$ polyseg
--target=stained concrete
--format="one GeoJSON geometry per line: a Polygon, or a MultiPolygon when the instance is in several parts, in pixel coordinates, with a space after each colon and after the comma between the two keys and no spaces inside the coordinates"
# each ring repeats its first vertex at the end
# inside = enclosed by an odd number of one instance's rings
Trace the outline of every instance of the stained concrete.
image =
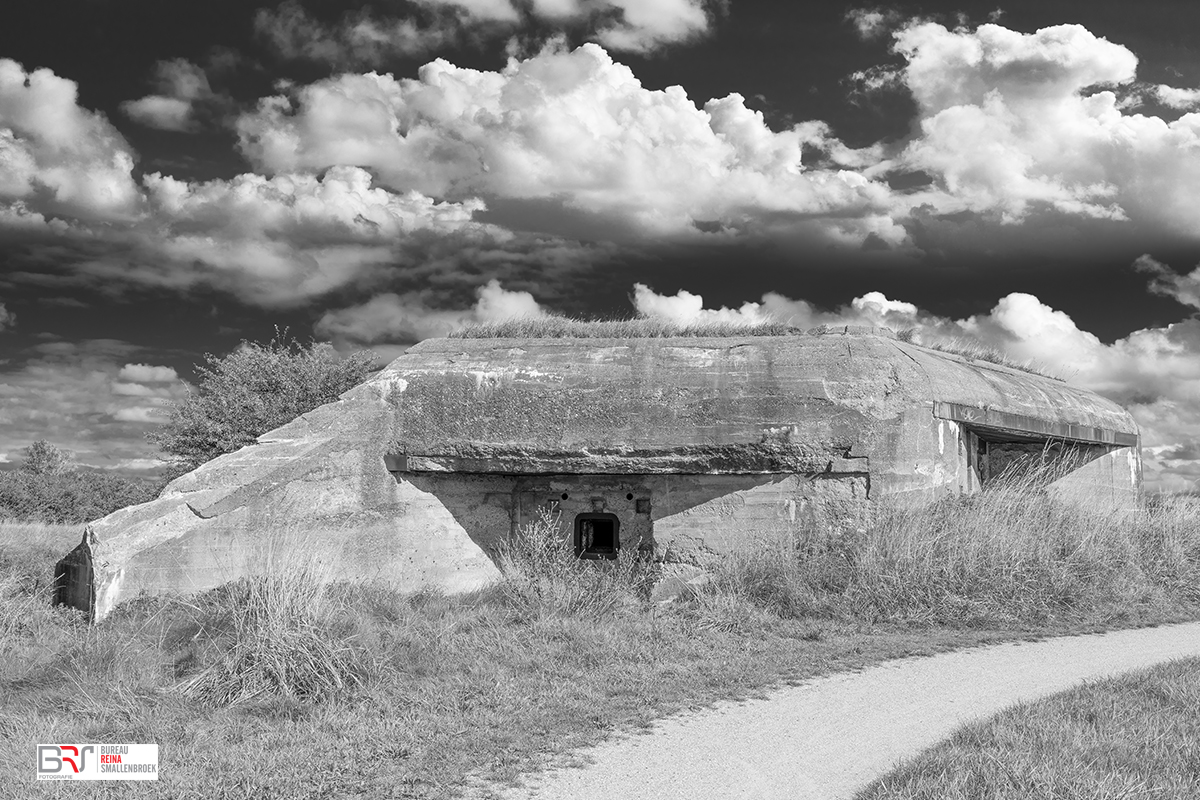
{"type": "Polygon", "coordinates": [[[198,591],[246,574],[279,569],[285,560],[323,559],[338,576],[410,590],[428,586],[463,592],[497,578],[493,555],[500,540],[551,499],[569,523],[577,513],[615,513],[623,542],[688,561],[753,541],[755,534],[806,527],[837,531],[856,527],[872,501],[926,502],[946,494],[977,491],[985,477],[980,464],[981,442],[1064,438],[1094,455],[1055,486],[1066,496],[1116,507],[1135,502],[1141,479],[1137,426],[1127,412],[1105,398],[1052,379],[907,344],[884,329],[849,329],[815,335],[579,340],[444,339],[421,342],[362,386],[175,481],[154,502],[119,511],[91,524],[77,555],[91,558],[96,617],[140,592],[198,591]]]}

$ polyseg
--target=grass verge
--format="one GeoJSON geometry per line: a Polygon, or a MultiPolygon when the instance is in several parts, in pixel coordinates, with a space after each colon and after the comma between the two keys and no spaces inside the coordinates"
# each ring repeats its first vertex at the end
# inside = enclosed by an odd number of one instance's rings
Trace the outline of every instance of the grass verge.
{"type": "Polygon", "coordinates": [[[949,739],[871,785],[856,796],[860,800],[972,800],[1079,798],[1094,800],[1191,800],[1200,794],[1200,661],[1188,658],[1131,675],[1093,683],[1040,701],[1018,705],[990,720],[962,728],[949,739]]]}

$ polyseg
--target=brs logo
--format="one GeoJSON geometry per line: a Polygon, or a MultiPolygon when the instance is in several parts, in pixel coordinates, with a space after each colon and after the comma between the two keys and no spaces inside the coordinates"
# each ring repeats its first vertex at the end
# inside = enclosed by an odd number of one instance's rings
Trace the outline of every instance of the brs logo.
{"type": "Polygon", "coordinates": [[[59,774],[68,770],[73,773],[78,774],[86,769],[88,752],[94,753],[95,747],[91,745],[78,746],[74,745],[38,745],[37,771],[39,775],[59,774]]]}

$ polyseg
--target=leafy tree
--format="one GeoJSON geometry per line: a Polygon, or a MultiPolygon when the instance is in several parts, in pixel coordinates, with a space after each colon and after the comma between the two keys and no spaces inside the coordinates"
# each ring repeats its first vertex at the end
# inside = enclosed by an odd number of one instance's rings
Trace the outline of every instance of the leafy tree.
{"type": "Polygon", "coordinates": [[[257,437],[321,405],[335,400],[345,391],[363,382],[372,370],[376,356],[371,351],[358,351],[341,358],[330,345],[311,342],[303,344],[277,328],[275,338],[266,344],[245,341],[231,353],[222,357],[206,354],[204,365],[197,365],[198,385],[184,400],[171,405],[167,424],[148,434],[148,438],[177,460],[170,471],[177,476],[214,458],[253,443],[257,437]]]}
{"type": "Polygon", "coordinates": [[[69,451],[63,450],[43,439],[39,439],[23,449],[25,458],[21,465],[21,470],[34,475],[60,475],[72,469],[71,461],[74,455],[69,451]]]}

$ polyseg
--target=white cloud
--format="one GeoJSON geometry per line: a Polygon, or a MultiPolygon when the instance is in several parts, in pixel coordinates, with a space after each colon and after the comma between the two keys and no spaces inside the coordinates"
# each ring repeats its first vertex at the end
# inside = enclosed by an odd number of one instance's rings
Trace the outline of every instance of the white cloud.
{"type": "Polygon", "coordinates": [[[1171,123],[1157,117],[1125,113],[1113,87],[1133,83],[1138,59],[1129,49],[1096,36],[1080,25],[1059,25],[1025,35],[993,24],[949,30],[939,24],[913,21],[894,33],[896,51],[908,61],[901,74],[918,106],[917,133],[897,159],[894,166],[926,172],[937,179],[934,189],[913,193],[907,201],[946,214],[968,211],[989,215],[1004,223],[1016,223],[1049,209],[1065,215],[1131,222],[1142,231],[1167,231],[1194,237],[1200,220],[1200,115],[1186,114],[1171,123]]]}
{"type": "Polygon", "coordinates": [[[645,285],[637,282],[634,287],[633,305],[639,316],[662,320],[683,326],[706,323],[727,323],[758,324],[769,321],[770,317],[758,303],[748,302],[737,309],[722,308],[718,309],[704,309],[702,296],[680,289],[674,296],[660,295],[645,285]]]}
{"type": "Polygon", "coordinates": [[[129,220],[137,211],[141,196],[130,174],[135,160],[127,143],[102,115],[77,106],[77,84],[43,68],[28,73],[15,61],[0,58],[0,206],[19,204],[21,209],[36,214],[64,214],[88,220],[108,221],[129,220]]]}
{"type": "MultiPolygon", "coordinates": [[[[157,285],[184,287],[200,282],[235,291],[251,301],[266,305],[290,303],[352,283],[377,268],[404,264],[407,260],[398,248],[417,237],[459,237],[485,241],[505,233],[473,222],[473,215],[484,207],[480,201],[437,202],[414,191],[399,195],[373,185],[369,172],[353,167],[334,167],[320,177],[302,174],[267,177],[248,173],[226,181],[191,183],[154,173],[144,178],[148,200],[155,211],[157,236],[145,240],[136,279],[157,285]]],[[[129,265],[90,264],[89,272],[104,278],[130,272],[129,265]]]]}
{"type": "Polygon", "coordinates": [[[339,65],[378,64],[391,57],[425,55],[455,42],[461,37],[461,24],[455,17],[438,17],[422,25],[412,19],[382,19],[372,16],[367,8],[345,15],[337,24],[327,25],[312,17],[299,3],[289,0],[275,9],[260,9],[256,15],[254,25],[257,34],[268,42],[280,56],[290,59],[303,59],[339,65]]]}
{"type": "Polygon", "coordinates": [[[124,365],[118,374],[118,380],[140,383],[161,383],[178,381],[179,377],[173,367],[152,365],[140,363],[129,363],[124,365]]]}
{"type": "Polygon", "coordinates": [[[566,31],[601,43],[613,50],[646,53],[664,46],[694,40],[709,32],[712,20],[703,0],[538,0],[516,3],[511,0],[414,0],[421,12],[405,17],[378,17],[367,7],[345,14],[338,23],[326,23],[313,17],[295,0],[288,0],[274,9],[260,9],[255,18],[255,31],[283,58],[300,58],[340,65],[379,65],[390,57],[424,55],[465,40],[475,43],[509,37],[523,30],[557,29],[546,42],[563,38],[566,31]]]}
{"type": "Polygon", "coordinates": [[[137,406],[117,409],[113,414],[113,418],[119,421],[150,424],[164,424],[168,419],[161,406],[137,406]]]}
{"type": "Polygon", "coordinates": [[[1159,84],[1154,89],[1154,94],[1157,100],[1170,108],[1179,109],[1190,109],[1200,105],[1200,89],[1183,89],[1159,84]]]}
{"type": "Polygon", "coordinates": [[[554,200],[604,223],[612,236],[696,235],[696,222],[752,230],[757,219],[782,215],[812,219],[827,241],[861,244],[870,233],[893,245],[904,241],[905,231],[886,216],[891,197],[887,186],[848,169],[806,169],[800,162],[804,144],[826,147],[845,160],[869,161],[871,157],[839,145],[823,125],[807,123],[777,133],[736,94],[697,107],[680,87],[647,91],[628,68],[615,62],[598,46],[586,45],[573,51],[548,50],[496,73],[466,69],[438,60],[421,68],[418,80],[397,80],[387,75],[342,75],[301,88],[292,97],[269,97],[237,123],[244,154],[260,169],[270,173],[321,169],[345,163],[372,170],[386,187],[411,188],[434,197],[474,195],[518,201],[554,200]]]}
{"type": "Polygon", "coordinates": [[[159,470],[167,466],[169,462],[163,459],[151,458],[129,458],[120,460],[111,464],[105,465],[105,469],[129,471],[146,471],[159,470]]]}
{"type": "Polygon", "coordinates": [[[428,338],[445,336],[470,324],[503,322],[510,319],[543,317],[546,313],[529,292],[504,290],[498,281],[494,279],[476,289],[477,302],[470,310],[448,310],[431,308],[421,295],[414,293],[403,295],[389,293],[377,296],[362,304],[328,312],[314,325],[317,335],[330,339],[340,346],[351,345],[355,346],[374,345],[381,343],[411,343],[428,338]]]}
{"type": "Polygon", "coordinates": [[[1172,297],[1182,304],[1200,309],[1200,266],[1196,267],[1191,273],[1183,275],[1177,273],[1169,267],[1146,254],[1138,258],[1134,264],[1136,270],[1150,274],[1154,277],[1149,286],[1150,291],[1156,294],[1172,297]]]}
{"type": "Polygon", "coordinates": [[[517,22],[521,17],[511,0],[416,0],[419,4],[431,7],[449,7],[459,10],[472,20],[481,21],[504,22],[517,22]]]}
{"type": "Polygon", "coordinates": [[[701,0],[599,0],[591,6],[603,12],[611,8],[619,13],[621,21],[600,27],[596,39],[611,49],[645,53],[667,44],[695,39],[708,32],[710,20],[701,0]]]}
{"type": "Polygon", "coordinates": [[[155,68],[158,93],[122,103],[121,110],[132,119],[148,127],[181,132],[197,130],[196,105],[215,99],[206,74],[202,68],[184,59],[176,59],[169,61],[159,61],[155,68]]]}
{"type": "Polygon", "coordinates": [[[15,325],[17,316],[7,309],[3,303],[0,303],[0,332],[15,325]]]}
{"type": "Polygon", "coordinates": [[[498,280],[493,279],[477,290],[478,300],[473,310],[474,316],[479,322],[493,323],[522,318],[538,318],[546,315],[530,292],[504,290],[498,280]]]}
{"type": "Polygon", "coordinates": [[[900,15],[896,10],[875,8],[857,8],[849,10],[844,17],[854,25],[860,37],[865,40],[879,39],[891,31],[900,20],[900,15]]]}

